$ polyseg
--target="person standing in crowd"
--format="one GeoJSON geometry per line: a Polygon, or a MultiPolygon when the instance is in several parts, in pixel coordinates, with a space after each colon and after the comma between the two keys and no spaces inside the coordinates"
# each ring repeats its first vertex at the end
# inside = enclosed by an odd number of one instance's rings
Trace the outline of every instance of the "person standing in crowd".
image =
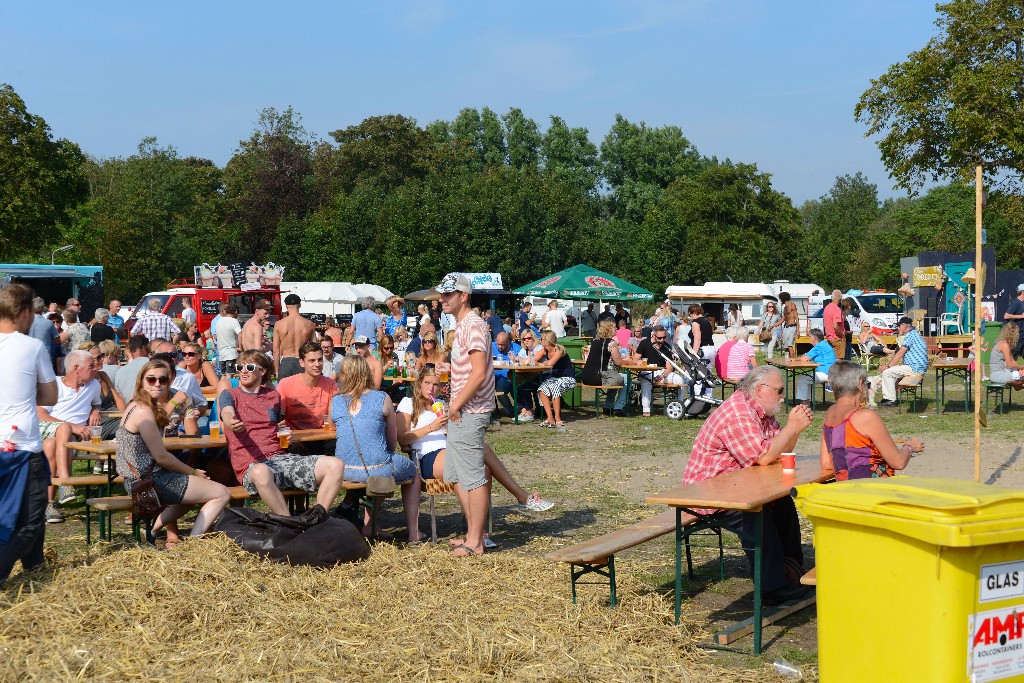
{"type": "Polygon", "coordinates": [[[118,300],[111,300],[109,307],[110,316],[108,320],[108,323],[115,333],[115,341],[119,342],[124,334],[124,318],[119,314],[121,309],[121,302],[118,300]]]}
{"type": "Polygon", "coordinates": [[[46,305],[44,299],[38,296],[33,299],[33,309],[35,314],[28,335],[31,337],[40,341],[46,350],[52,366],[55,359],[52,353],[55,344],[59,343],[59,333],[53,323],[46,318],[46,305]]]}
{"type": "Polygon", "coordinates": [[[80,345],[90,340],[90,333],[88,327],[78,319],[78,313],[70,309],[67,309],[62,313],[64,334],[67,335],[64,345],[64,352],[66,357],[71,351],[77,350],[80,345]]]}
{"type": "Polygon", "coordinates": [[[402,297],[392,295],[386,300],[385,304],[390,314],[383,320],[384,329],[384,333],[394,337],[395,330],[399,327],[405,327],[407,324],[407,317],[402,307],[405,301],[402,297]]]}
{"type": "MultiPolygon", "coordinates": [[[[799,436],[811,423],[812,415],[808,406],[798,405],[791,410],[785,427],[781,427],[776,417],[782,403],[785,386],[778,368],[766,365],[751,370],[740,382],[735,392],[720,406],[712,412],[698,433],[682,479],[684,485],[706,480],[725,473],[749,467],[769,465],[779,459],[782,453],[793,451],[799,436]]],[[[763,505],[762,514],[733,511],[701,511],[712,515],[725,527],[747,538],[754,538],[759,516],[763,522],[762,569],[763,603],[774,606],[804,596],[808,589],[798,583],[803,571],[803,556],[799,520],[791,496],[763,505]]],[[[751,570],[754,566],[754,549],[745,549],[751,570]]]]}
{"type": "Polygon", "coordinates": [[[713,330],[710,322],[704,315],[704,308],[698,304],[691,304],[688,309],[691,321],[689,339],[691,348],[711,365],[714,363],[715,349],[713,338],[713,330]]]}
{"type": "Polygon", "coordinates": [[[765,311],[757,330],[758,340],[765,344],[765,355],[769,358],[773,357],[775,348],[779,340],[779,334],[782,323],[782,319],[778,311],[778,307],[776,303],[770,301],[765,304],[765,311]],[[767,339],[763,338],[767,332],[767,339]]]}
{"type": "Polygon", "coordinates": [[[632,321],[630,313],[624,309],[624,306],[620,303],[616,303],[615,308],[616,312],[614,318],[617,325],[620,320],[625,320],[627,328],[632,326],[632,321]]]}
{"type": "Polygon", "coordinates": [[[4,583],[19,560],[26,572],[42,565],[47,504],[47,490],[50,484],[50,470],[44,454],[40,436],[37,406],[56,404],[58,397],[56,378],[52,370],[49,351],[41,341],[28,335],[36,318],[35,310],[39,309],[32,290],[25,285],[13,284],[0,291],[0,355],[5,361],[4,380],[0,385],[0,441],[12,448],[0,456],[0,587],[4,583]]]}
{"type": "Polygon", "coordinates": [[[831,302],[825,306],[823,313],[823,329],[825,338],[832,346],[837,359],[845,358],[845,338],[844,317],[841,306],[842,294],[840,290],[833,290],[831,302]]]}
{"type": "Polygon", "coordinates": [[[792,301],[789,292],[781,292],[779,295],[779,300],[782,304],[782,320],[781,345],[785,353],[787,353],[790,359],[795,358],[796,352],[796,339],[798,331],[798,311],[796,306],[792,301]]]}
{"type": "Polygon", "coordinates": [[[162,302],[159,298],[153,297],[147,303],[147,314],[136,321],[131,330],[131,336],[144,335],[149,339],[163,338],[175,342],[181,331],[170,317],[161,312],[162,302]]]}
{"type": "Polygon", "coordinates": [[[596,314],[593,303],[589,303],[586,309],[582,312],[580,317],[581,335],[587,337],[594,337],[596,333],[598,323],[596,314]]]}
{"type": "Polygon", "coordinates": [[[534,317],[532,310],[533,306],[531,302],[523,302],[521,309],[516,315],[516,320],[517,334],[521,337],[524,332],[530,327],[532,326],[534,317]]]}
{"type": "Polygon", "coordinates": [[[354,329],[354,337],[365,337],[368,341],[371,351],[376,349],[379,331],[383,324],[381,318],[374,310],[376,302],[374,298],[367,296],[361,302],[361,310],[353,316],[352,325],[354,329]]]}
{"type": "MultiPolygon", "coordinates": [[[[65,311],[70,310],[75,314],[75,321],[77,321],[81,311],[81,306],[80,302],[77,298],[73,297],[67,300],[65,307],[65,311]]],[[[62,330],[66,331],[67,327],[66,318],[62,324],[62,330]]],[[[74,348],[70,349],[74,351],[74,348]]]]}
{"type": "Polygon", "coordinates": [[[187,297],[183,299],[183,308],[179,317],[185,322],[186,326],[197,323],[197,313],[192,307],[191,299],[187,297]]]}
{"type": "Polygon", "coordinates": [[[251,349],[258,350],[263,350],[264,334],[264,323],[268,320],[272,307],[269,301],[262,300],[257,303],[254,315],[242,326],[242,330],[239,338],[239,346],[242,351],[251,349]]]}
{"type": "Polygon", "coordinates": [[[221,374],[230,374],[234,372],[234,366],[239,354],[241,327],[237,319],[239,308],[234,304],[228,304],[224,308],[219,318],[215,332],[217,340],[217,351],[221,374]]]}
{"type": "Polygon", "coordinates": [[[566,336],[566,324],[567,320],[564,311],[558,308],[558,303],[555,299],[548,302],[548,309],[543,315],[541,327],[548,329],[555,333],[556,337],[559,338],[566,336]]]}
{"type": "Polygon", "coordinates": [[[1011,351],[1011,355],[1015,359],[1024,355],[1024,282],[1018,285],[1016,296],[1010,303],[1004,315],[1004,321],[1009,324],[1014,324],[1018,329],[1018,340],[1011,351]]]}
{"type": "Polygon", "coordinates": [[[113,329],[109,324],[110,314],[108,309],[104,308],[99,308],[95,310],[94,318],[94,322],[90,330],[90,338],[93,343],[99,344],[103,341],[108,340],[115,341],[116,335],[113,329]]]}
{"type": "Polygon", "coordinates": [[[473,287],[465,275],[449,272],[436,287],[445,314],[454,317],[457,323],[451,353],[451,402],[449,408],[447,453],[444,469],[444,480],[454,484],[467,522],[467,535],[453,546],[452,554],[456,556],[481,555],[484,551],[483,535],[490,493],[484,460],[484,439],[495,397],[493,366],[489,331],[483,319],[471,312],[470,301],[473,287]]]}

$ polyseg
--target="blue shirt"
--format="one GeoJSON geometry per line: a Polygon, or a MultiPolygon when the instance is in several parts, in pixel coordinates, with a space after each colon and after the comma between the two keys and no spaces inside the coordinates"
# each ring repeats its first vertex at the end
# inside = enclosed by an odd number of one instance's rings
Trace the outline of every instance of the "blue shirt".
{"type": "Polygon", "coordinates": [[[390,314],[384,318],[385,332],[393,337],[396,329],[400,326],[407,326],[407,316],[403,311],[401,319],[397,320],[390,314]]]}
{"type": "Polygon", "coordinates": [[[911,329],[904,338],[901,346],[906,348],[903,358],[903,363],[909,366],[917,374],[926,374],[928,367],[928,356],[926,344],[921,336],[915,329],[911,329]]]}
{"type": "MultiPolygon", "coordinates": [[[[508,363],[511,356],[518,356],[521,350],[520,345],[512,341],[508,352],[502,352],[498,347],[496,342],[492,341],[492,356],[496,361],[508,363]]],[[[494,369],[494,377],[507,377],[508,373],[508,369],[494,369]]]]}
{"type": "Polygon", "coordinates": [[[222,315],[219,314],[212,319],[210,328],[212,337],[214,338],[215,346],[215,356],[219,348],[219,342],[216,338],[217,324],[222,315]]]}
{"type": "Polygon", "coordinates": [[[119,342],[120,340],[120,335],[123,333],[124,321],[123,317],[119,315],[110,315],[108,322],[108,325],[114,329],[115,335],[115,340],[119,342]]]}
{"type": "Polygon", "coordinates": [[[37,314],[34,319],[28,335],[29,336],[39,340],[47,351],[51,353],[51,362],[53,359],[52,353],[54,344],[58,335],[53,323],[44,317],[37,314]]]}
{"type": "Polygon", "coordinates": [[[377,331],[381,325],[381,317],[371,309],[362,309],[353,316],[352,322],[354,329],[354,336],[366,336],[374,347],[377,341],[377,331]]]}
{"type": "Polygon", "coordinates": [[[810,349],[807,355],[810,360],[819,364],[815,372],[822,373],[827,375],[831,366],[837,359],[834,350],[831,345],[827,340],[823,340],[810,349]]]}

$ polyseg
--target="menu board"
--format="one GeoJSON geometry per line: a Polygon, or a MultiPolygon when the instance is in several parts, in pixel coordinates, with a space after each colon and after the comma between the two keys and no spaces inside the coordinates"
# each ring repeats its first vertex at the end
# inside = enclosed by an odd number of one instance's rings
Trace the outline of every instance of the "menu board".
{"type": "Polygon", "coordinates": [[[212,300],[201,300],[201,311],[204,316],[215,316],[219,314],[220,306],[222,302],[214,299],[212,300]]]}

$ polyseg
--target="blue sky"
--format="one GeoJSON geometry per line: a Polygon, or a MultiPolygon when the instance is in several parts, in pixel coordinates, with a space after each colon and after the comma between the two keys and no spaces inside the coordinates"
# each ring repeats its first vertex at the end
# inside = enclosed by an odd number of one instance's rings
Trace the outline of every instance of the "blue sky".
{"type": "Polygon", "coordinates": [[[925,44],[934,33],[934,4],[921,0],[741,0],[484,2],[429,0],[402,2],[205,2],[123,3],[77,0],[73,2],[11,2],[0,7],[0,82],[10,82],[34,114],[44,117],[57,136],[70,138],[96,157],[130,156],[144,136],[223,165],[254,126],[261,108],[294,106],[307,129],[321,137],[372,115],[398,113],[415,118],[422,126],[435,119],[453,119],[462,107],[488,107],[500,113],[517,106],[545,128],[550,115],[562,116],[569,125],[586,127],[598,144],[618,113],[651,126],[677,125],[702,154],[752,163],[773,176],[773,185],[799,204],[827,193],[837,175],[861,171],[878,185],[881,197],[897,196],[864,126],[853,121],[853,107],[872,79],[925,44]]]}

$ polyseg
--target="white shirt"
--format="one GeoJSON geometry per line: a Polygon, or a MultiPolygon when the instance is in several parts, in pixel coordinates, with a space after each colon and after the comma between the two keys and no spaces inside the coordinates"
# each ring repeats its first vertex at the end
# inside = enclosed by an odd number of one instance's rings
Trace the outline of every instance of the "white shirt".
{"type": "Polygon", "coordinates": [[[236,318],[227,316],[222,316],[218,322],[216,332],[217,337],[218,359],[220,361],[234,360],[238,358],[239,352],[237,348],[239,344],[238,339],[241,330],[241,326],[236,318]]]}
{"type": "Polygon", "coordinates": [[[202,390],[198,381],[192,373],[182,368],[175,367],[175,378],[171,385],[171,396],[177,391],[185,393],[192,401],[194,407],[199,408],[206,406],[207,402],[203,395],[202,390]]]}
{"type": "MultiPolygon", "coordinates": [[[[431,432],[419,439],[411,445],[412,449],[419,451],[420,456],[446,448],[447,438],[444,430],[431,432]]],[[[432,424],[438,419],[433,410],[427,410],[422,412],[413,425],[413,429],[419,429],[432,424]]],[[[398,412],[412,416],[413,410],[413,402],[411,398],[407,397],[402,399],[397,408],[398,412]]]]}
{"type": "Polygon", "coordinates": [[[17,332],[0,334],[0,356],[4,361],[3,380],[0,384],[0,440],[9,440],[17,444],[18,448],[32,452],[42,452],[42,447],[39,432],[39,423],[36,407],[37,384],[45,384],[55,380],[48,351],[39,340],[17,332]],[[12,435],[13,427],[17,427],[17,432],[12,435]]]}
{"type": "Polygon", "coordinates": [[[101,401],[100,386],[98,380],[93,380],[83,385],[77,390],[67,387],[62,378],[57,381],[58,393],[58,401],[54,406],[45,408],[53,418],[77,425],[86,425],[93,408],[99,408],[101,401]]]}
{"type": "Polygon", "coordinates": [[[197,314],[194,308],[186,308],[181,311],[180,317],[188,324],[196,323],[197,318],[197,314]]]}
{"type": "Polygon", "coordinates": [[[567,321],[565,313],[561,309],[548,310],[545,315],[544,322],[555,334],[559,338],[566,336],[565,326],[567,321]]]}

